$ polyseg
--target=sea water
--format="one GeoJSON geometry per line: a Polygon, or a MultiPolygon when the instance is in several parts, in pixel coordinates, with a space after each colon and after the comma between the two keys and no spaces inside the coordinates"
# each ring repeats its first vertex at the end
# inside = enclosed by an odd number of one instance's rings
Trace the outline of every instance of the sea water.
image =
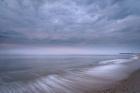
{"type": "Polygon", "coordinates": [[[105,87],[110,85],[125,78],[131,73],[135,70],[136,70],[140,67],[139,60],[138,56],[134,55],[64,55],[54,55],[56,56],[49,55],[39,56],[35,55],[35,56],[31,55],[21,56],[13,55],[15,56],[0,56],[0,93],[85,93],[89,92],[93,90],[98,90],[105,87]]]}

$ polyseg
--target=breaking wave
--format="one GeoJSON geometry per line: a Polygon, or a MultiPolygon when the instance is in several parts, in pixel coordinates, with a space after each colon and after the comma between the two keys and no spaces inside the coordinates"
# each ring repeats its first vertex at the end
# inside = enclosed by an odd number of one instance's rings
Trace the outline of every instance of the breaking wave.
{"type": "Polygon", "coordinates": [[[123,63],[132,62],[133,60],[137,60],[138,58],[138,56],[134,55],[130,58],[128,59],[119,59],[111,60],[101,61],[100,64],[112,64],[110,63],[115,64],[119,64],[123,63]]]}

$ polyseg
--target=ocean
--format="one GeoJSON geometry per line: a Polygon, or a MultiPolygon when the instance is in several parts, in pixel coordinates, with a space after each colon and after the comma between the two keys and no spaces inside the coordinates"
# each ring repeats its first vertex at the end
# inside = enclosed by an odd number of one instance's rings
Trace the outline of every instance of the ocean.
{"type": "Polygon", "coordinates": [[[46,55],[42,56],[32,55],[25,56],[20,55],[6,56],[0,56],[0,93],[87,93],[93,90],[98,90],[106,87],[125,78],[140,67],[140,65],[138,61],[139,58],[135,55],[128,55],[121,54],[117,55],[46,55]]]}

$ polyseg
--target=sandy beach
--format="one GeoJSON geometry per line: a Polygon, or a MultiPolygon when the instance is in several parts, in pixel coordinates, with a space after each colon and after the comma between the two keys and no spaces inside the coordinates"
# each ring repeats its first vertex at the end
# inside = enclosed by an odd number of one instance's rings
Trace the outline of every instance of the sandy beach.
{"type": "Polygon", "coordinates": [[[115,85],[114,84],[113,88],[108,88],[101,91],[95,92],[92,93],[140,93],[140,70],[138,70],[136,71],[130,75],[127,79],[121,81],[115,85]]]}

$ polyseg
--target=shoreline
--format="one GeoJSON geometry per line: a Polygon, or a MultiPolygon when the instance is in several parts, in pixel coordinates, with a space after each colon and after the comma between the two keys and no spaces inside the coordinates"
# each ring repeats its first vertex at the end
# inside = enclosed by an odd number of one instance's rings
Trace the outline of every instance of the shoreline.
{"type": "MultiPolygon", "coordinates": [[[[46,76],[38,77],[28,82],[19,82],[21,81],[13,82],[13,81],[9,83],[9,82],[6,81],[6,83],[4,82],[0,88],[0,92],[3,93],[9,93],[12,91],[16,91],[13,93],[17,93],[19,92],[23,93],[28,92],[26,93],[31,93],[34,91],[38,93],[67,93],[65,92],[72,93],[140,93],[140,62],[140,57],[138,56],[133,56],[127,59],[123,58],[121,59],[107,60],[98,62],[103,64],[89,68],[81,70],[77,72],[67,72],[63,74],[63,72],[61,73],[51,74],[46,76]]],[[[8,80],[11,80],[19,78],[19,80],[23,78],[24,79],[33,76],[34,74],[30,76],[28,76],[30,71],[29,71],[27,77],[25,74],[18,74],[16,72],[15,76],[14,73],[8,75],[13,75],[13,79],[12,78],[8,80]],[[25,75],[25,76],[22,77],[21,75],[25,75]],[[16,74],[19,75],[17,77],[16,74]]],[[[45,71],[45,69],[41,69],[43,70],[39,70],[40,72],[45,71]]],[[[61,72],[61,70],[58,70],[56,71],[61,72]]],[[[7,79],[8,81],[7,77],[5,80],[7,79]]]]}
{"type": "Polygon", "coordinates": [[[116,84],[115,83],[112,87],[104,89],[99,91],[93,92],[91,93],[140,93],[140,69],[134,72],[127,78],[123,80],[122,80],[116,84]]]}

